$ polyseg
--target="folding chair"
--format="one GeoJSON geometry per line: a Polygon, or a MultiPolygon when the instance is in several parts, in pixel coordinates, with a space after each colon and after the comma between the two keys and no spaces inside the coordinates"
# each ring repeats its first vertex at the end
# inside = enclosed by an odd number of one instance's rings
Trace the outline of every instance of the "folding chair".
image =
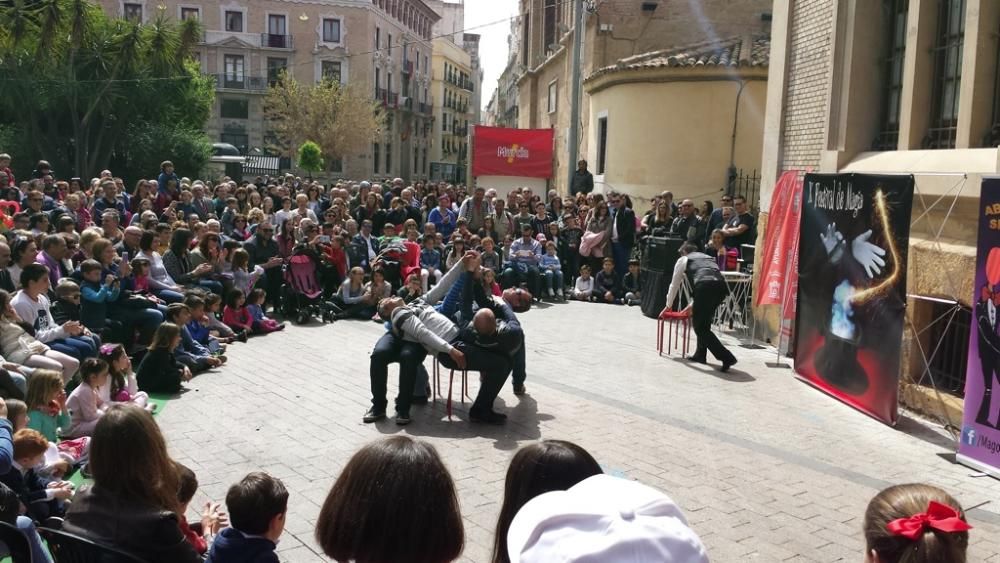
{"type": "Polygon", "coordinates": [[[0,521],[0,544],[6,545],[6,549],[14,563],[32,563],[32,558],[27,538],[22,531],[15,526],[6,522],[0,521]]]}
{"type": "Polygon", "coordinates": [[[46,541],[55,563],[143,563],[142,559],[112,547],[96,543],[86,538],[65,532],[44,527],[39,527],[38,532],[46,541]]]}
{"type": "MultiPolygon", "coordinates": [[[[438,361],[435,357],[432,368],[433,388],[433,399],[435,402],[437,397],[441,396],[440,389],[441,388],[440,381],[441,369],[438,361]]],[[[452,421],[453,407],[452,392],[455,370],[451,368],[449,379],[449,388],[446,408],[449,421],[452,421]]],[[[463,405],[466,397],[472,399],[468,392],[468,374],[467,370],[461,370],[461,381],[462,389],[460,395],[460,399],[463,405]]]]}

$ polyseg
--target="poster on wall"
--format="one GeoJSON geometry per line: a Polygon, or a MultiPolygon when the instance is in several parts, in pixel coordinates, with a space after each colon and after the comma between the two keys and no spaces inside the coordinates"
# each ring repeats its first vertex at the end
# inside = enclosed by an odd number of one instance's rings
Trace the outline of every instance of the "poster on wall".
{"type": "Polygon", "coordinates": [[[971,324],[962,431],[957,458],[959,462],[1000,477],[1000,369],[1000,267],[1000,178],[983,178],[981,190],[979,228],[973,303],[973,320],[971,324]]]}
{"type": "Polygon", "coordinates": [[[799,246],[799,276],[795,338],[795,369],[801,379],[836,398],[888,424],[896,423],[900,352],[905,315],[907,253],[914,181],[912,176],[886,176],[855,174],[807,174],[804,181],[799,246]]]}

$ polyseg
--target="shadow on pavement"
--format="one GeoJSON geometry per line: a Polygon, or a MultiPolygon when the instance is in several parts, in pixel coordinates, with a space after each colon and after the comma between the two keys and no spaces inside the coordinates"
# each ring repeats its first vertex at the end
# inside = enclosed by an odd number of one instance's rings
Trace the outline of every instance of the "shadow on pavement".
{"type": "Polygon", "coordinates": [[[447,420],[446,399],[439,399],[426,405],[416,405],[411,408],[411,424],[404,426],[396,425],[390,412],[386,420],[374,424],[380,433],[389,435],[404,431],[414,437],[439,437],[458,438],[481,437],[494,439],[494,448],[505,451],[513,451],[519,447],[519,442],[538,440],[541,436],[539,422],[545,420],[554,420],[553,414],[538,413],[537,403],[529,394],[510,399],[510,404],[501,396],[494,410],[507,414],[508,418],[504,425],[494,425],[471,423],[468,419],[468,412],[471,402],[467,399],[464,405],[456,399],[453,404],[452,421],[447,420]]]}
{"type": "Polygon", "coordinates": [[[956,441],[927,427],[924,423],[917,419],[901,413],[895,427],[899,431],[931,444],[935,445],[944,449],[954,450],[956,446],[956,441]]]}

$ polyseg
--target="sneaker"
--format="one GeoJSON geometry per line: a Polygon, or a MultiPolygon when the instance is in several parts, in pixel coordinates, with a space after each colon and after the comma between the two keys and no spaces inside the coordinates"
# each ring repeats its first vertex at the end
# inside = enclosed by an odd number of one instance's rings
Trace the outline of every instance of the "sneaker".
{"type": "Polygon", "coordinates": [[[559,289],[558,292],[558,296],[559,300],[564,301],[566,300],[565,294],[563,289],[559,289]]]}
{"type": "Polygon", "coordinates": [[[237,333],[236,338],[239,342],[244,343],[246,343],[248,339],[248,335],[246,330],[237,333]]]}
{"type": "Polygon", "coordinates": [[[493,411],[480,412],[475,410],[469,410],[469,418],[470,422],[494,425],[501,425],[506,423],[507,415],[493,411]]]}
{"type": "Polygon", "coordinates": [[[550,299],[554,298],[554,293],[552,289],[550,288],[547,289],[547,294],[550,299]]]}
{"type": "Polygon", "coordinates": [[[525,395],[526,393],[526,389],[524,385],[525,384],[514,384],[513,387],[513,391],[515,395],[520,396],[525,395]]]}
{"type": "Polygon", "coordinates": [[[737,361],[735,358],[731,361],[723,361],[720,370],[722,372],[728,372],[731,367],[737,363],[737,361]]]}
{"type": "Polygon", "coordinates": [[[371,423],[386,419],[386,413],[384,409],[376,409],[375,407],[371,407],[363,416],[363,423],[371,423]]]}
{"type": "Polygon", "coordinates": [[[219,365],[224,364],[225,364],[227,360],[227,356],[223,355],[220,354],[215,357],[222,363],[219,365]]]}
{"type": "Polygon", "coordinates": [[[396,411],[395,421],[396,425],[402,426],[407,425],[411,422],[411,420],[408,412],[404,412],[396,411]]]}

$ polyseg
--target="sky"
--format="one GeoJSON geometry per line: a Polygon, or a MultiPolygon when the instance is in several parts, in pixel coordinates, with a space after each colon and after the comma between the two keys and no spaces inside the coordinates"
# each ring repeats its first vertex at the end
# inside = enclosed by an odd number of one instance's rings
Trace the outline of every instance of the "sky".
{"type": "Polygon", "coordinates": [[[481,34],[480,47],[480,56],[484,74],[482,102],[484,109],[496,87],[498,78],[506,66],[508,54],[507,37],[510,31],[510,18],[516,15],[518,10],[518,0],[465,0],[465,28],[471,33],[481,34]],[[502,20],[502,22],[484,27],[479,27],[502,20]]]}

